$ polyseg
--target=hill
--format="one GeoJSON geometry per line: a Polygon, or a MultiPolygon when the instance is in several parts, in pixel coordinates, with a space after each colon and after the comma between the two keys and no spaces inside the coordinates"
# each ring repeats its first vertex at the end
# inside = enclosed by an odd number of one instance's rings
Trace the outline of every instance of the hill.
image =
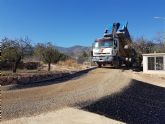
{"type": "Polygon", "coordinates": [[[77,57],[78,56],[85,51],[85,52],[89,53],[91,48],[89,47],[77,45],[70,47],[67,48],[65,47],[56,46],[57,49],[61,52],[70,56],[77,57]]]}

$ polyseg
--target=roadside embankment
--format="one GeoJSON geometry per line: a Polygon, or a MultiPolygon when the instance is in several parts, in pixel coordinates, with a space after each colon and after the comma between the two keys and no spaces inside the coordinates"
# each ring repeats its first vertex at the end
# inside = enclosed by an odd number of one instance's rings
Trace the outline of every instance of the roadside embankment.
{"type": "Polygon", "coordinates": [[[68,76],[72,76],[82,73],[84,73],[91,70],[95,68],[96,67],[93,67],[85,69],[78,71],[73,71],[59,72],[61,71],[57,72],[50,72],[30,74],[18,75],[2,76],[0,76],[0,85],[4,86],[7,85],[22,84],[30,84],[43,82],[47,81],[51,81],[55,80],[59,78],[62,78],[68,76]]]}

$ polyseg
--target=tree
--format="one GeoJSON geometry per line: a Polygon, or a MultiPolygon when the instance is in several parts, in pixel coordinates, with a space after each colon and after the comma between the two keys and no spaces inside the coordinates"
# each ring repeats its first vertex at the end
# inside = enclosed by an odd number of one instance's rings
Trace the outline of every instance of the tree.
{"type": "Polygon", "coordinates": [[[34,51],[35,58],[36,56],[41,62],[43,60],[43,56],[42,55],[44,51],[45,47],[45,44],[41,43],[39,43],[35,46],[34,51]]]}
{"type": "Polygon", "coordinates": [[[83,57],[88,58],[86,57],[90,57],[89,56],[86,51],[83,51],[82,56],[83,57]]]}
{"type": "Polygon", "coordinates": [[[13,39],[4,38],[1,43],[2,45],[2,59],[5,61],[11,62],[12,64],[12,69],[13,73],[17,73],[16,72],[18,65],[23,58],[31,53],[32,53],[32,47],[28,38],[22,39],[23,38],[19,39],[11,40],[13,39]]]}
{"type": "Polygon", "coordinates": [[[151,53],[158,52],[156,53],[165,52],[165,42],[163,36],[162,36],[159,34],[155,39],[151,40],[144,39],[143,37],[139,38],[134,42],[133,41],[133,46],[137,53],[142,54],[147,53],[151,53]]]}
{"type": "Polygon", "coordinates": [[[51,67],[51,63],[57,63],[60,59],[60,54],[51,43],[46,43],[48,44],[37,44],[35,48],[35,55],[36,55],[44,62],[48,64],[48,71],[50,71],[51,67]]]}
{"type": "Polygon", "coordinates": [[[142,54],[147,53],[153,53],[155,50],[155,43],[153,41],[145,39],[146,38],[142,37],[140,38],[139,38],[135,40],[134,41],[132,44],[132,46],[136,52],[136,61],[139,67],[141,67],[142,58],[142,54]]]}
{"type": "Polygon", "coordinates": [[[89,61],[89,54],[85,51],[83,51],[78,57],[78,62],[81,63],[86,62],[84,61],[89,61]]]}
{"type": "Polygon", "coordinates": [[[153,41],[148,41],[150,40],[145,39],[142,37],[140,38],[139,38],[134,42],[133,43],[133,47],[136,51],[137,53],[142,54],[146,53],[150,53],[154,52],[154,48],[155,44],[154,45],[153,41]]]}
{"type": "Polygon", "coordinates": [[[163,52],[161,53],[165,52],[165,38],[164,33],[157,33],[156,37],[154,39],[155,44],[156,42],[155,51],[160,53],[163,52]]]}
{"type": "Polygon", "coordinates": [[[65,53],[60,53],[60,61],[64,61],[70,58],[70,56],[63,54],[65,53]]]}

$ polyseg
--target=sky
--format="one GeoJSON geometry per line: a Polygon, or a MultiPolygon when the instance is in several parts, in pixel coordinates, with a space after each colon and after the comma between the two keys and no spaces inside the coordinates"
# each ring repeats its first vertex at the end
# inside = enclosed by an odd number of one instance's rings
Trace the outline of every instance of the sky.
{"type": "Polygon", "coordinates": [[[36,44],[39,42],[45,43],[47,42],[51,42],[55,45],[59,46],[68,47],[75,45],[91,46],[92,42],[97,38],[102,37],[106,27],[114,22],[124,22],[128,21],[128,26],[130,34],[133,38],[137,38],[143,36],[146,38],[151,39],[155,38],[158,32],[162,32],[165,31],[165,20],[161,19],[154,19],[153,17],[157,16],[161,17],[165,17],[165,0],[0,0],[0,39],[7,37],[12,39],[24,37],[31,39],[32,44],[36,44]]]}

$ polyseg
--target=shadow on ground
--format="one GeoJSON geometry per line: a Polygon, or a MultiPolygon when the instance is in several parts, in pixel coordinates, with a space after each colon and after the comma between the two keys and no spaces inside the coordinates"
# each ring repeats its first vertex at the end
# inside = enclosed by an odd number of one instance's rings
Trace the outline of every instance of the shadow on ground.
{"type": "Polygon", "coordinates": [[[96,67],[92,68],[91,68],[81,71],[70,74],[68,74],[64,76],[57,78],[46,81],[35,82],[25,83],[18,84],[12,85],[7,86],[2,89],[7,90],[14,90],[19,89],[30,88],[35,87],[44,86],[60,83],[62,83],[69,80],[74,80],[80,77],[81,75],[81,77],[84,76],[90,71],[97,68],[94,68],[96,67]]]}
{"type": "Polygon", "coordinates": [[[160,87],[153,85],[147,84],[147,83],[135,80],[132,80],[131,85],[122,92],[120,93],[114,94],[105,98],[102,99],[87,106],[82,108],[82,109],[108,117],[112,119],[113,119],[127,123],[134,123],[138,124],[143,123],[150,124],[154,123],[165,124],[165,88],[160,87]]]}

